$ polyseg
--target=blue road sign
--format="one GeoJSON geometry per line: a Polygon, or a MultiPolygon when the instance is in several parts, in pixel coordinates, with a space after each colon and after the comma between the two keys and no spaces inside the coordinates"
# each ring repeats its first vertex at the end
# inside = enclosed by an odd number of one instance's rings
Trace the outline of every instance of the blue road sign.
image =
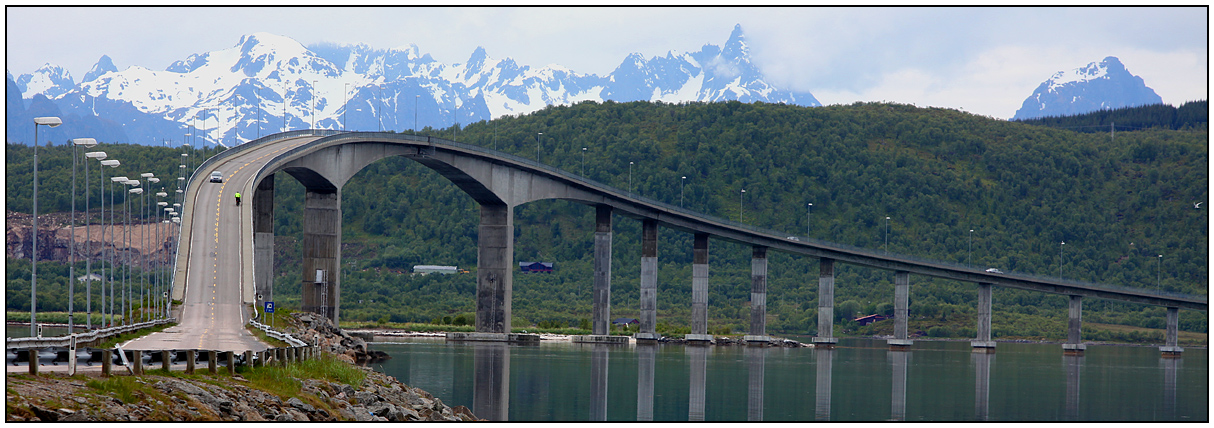
{"type": "Polygon", "coordinates": [[[270,301],[266,301],[268,302],[265,302],[265,307],[264,312],[269,313],[274,313],[274,302],[270,301]]]}

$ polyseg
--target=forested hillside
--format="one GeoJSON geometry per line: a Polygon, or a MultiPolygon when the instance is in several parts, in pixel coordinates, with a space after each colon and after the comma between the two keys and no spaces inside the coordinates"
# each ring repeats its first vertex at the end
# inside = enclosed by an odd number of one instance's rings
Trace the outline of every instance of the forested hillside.
{"type": "MultiPolygon", "coordinates": [[[[1011,271],[1196,295],[1207,295],[1208,206],[1207,201],[1208,139],[1206,131],[1155,129],[1117,133],[1117,138],[992,119],[948,109],[874,103],[810,108],[756,103],[586,103],[448,129],[421,132],[531,158],[580,175],[591,179],[653,199],[736,221],[774,230],[876,250],[887,244],[890,252],[1011,271]]],[[[409,276],[412,265],[431,264],[476,268],[477,204],[438,174],[405,158],[377,161],[354,177],[343,189],[343,319],[350,320],[422,321],[474,312],[475,274],[409,276]]],[[[594,208],[564,201],[538,201],[516,209],[515,260],[554,262],[555,274],[514,274],[514,325],[552,324],[573,325],[590,316],[594,208]]],[[[769,330],[779,333],[812,333],[816,330],[817,260],[771,252],[768,292],[769,330]]],[[[711,330],[743,332],[748,324],[750,248],[712,240],[709,307],[711,330]]],[[[960,336],[973,327],[975,284],[911,277],[911,328],[947,327],[960,336]]],[[[276,176],[276,302],[289,307],[298,305],[302,187],[286,174],[276,176]]],[[[1064,336],[1066,297],[999,288],[995,293],[995,336],[1064,336]]],[[[690,324],[691,235],[660,228],[658,320],[673,329],[690,324]]],[[[838,317],[892,311],[893,273],[844,265],[837,269],[836,302],[838,317]]],[[[617,216],[613,248],[612,315],[638,316],[640,222],[617,216]]],[[[1084,321],[1152,327],[1163,326],[1164,309],[1085,298],[1084,321]]],[[[1207,315],[1182,310],[1181,329],[1206,332],[1207,315]]],[[[11,208],[21,182],[13,182],[14,146],[9,146],[7,199],[11,208]]],[[[9,274],[9,293],[22,279],[9,274]]]]}
{"type": "Polygon", "coordinates": [[[1208,101],[1189,101],[1176,108],[1170,105],[1160,104],[1103,110],[1072,116],[1053,116],[1022,120],[1019,122],[1087,133],[1105,133],[1115,139],[1116,132],[1154,128],[1179,130],[1184,129],[1199,131],[1208,131],[1208,101]]]}

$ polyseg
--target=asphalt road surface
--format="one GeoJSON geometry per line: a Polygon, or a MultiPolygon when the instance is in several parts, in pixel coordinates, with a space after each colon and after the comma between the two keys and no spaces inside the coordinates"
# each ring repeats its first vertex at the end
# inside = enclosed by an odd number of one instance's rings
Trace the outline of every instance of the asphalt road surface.
{"type": "MultiPolygon", "coordinates": [[[[272,156],[318,138],[310,136],[280,141],[258,147],[220,162],[207,171],[200,171],[197,176],[206,181],[212,171],[222,171],[224,178],[222,183],[205,182],[200,187],[192,204],[194,212],[191,222],[192,233],[190,238],[186,286],[178,325],[129,342],[122,348],[134,350],[195,349],[224,351],[264,350],[270,347],[252,335],[246,327],[250,315],[248,306],[242,303],[240,260],[254,256],[243,253],[240,243],[240,229],[252,226],[243,224],[234,196],[272,156]]],[[[242,204],[251,203],[251,195],[244,194],[242,204]]],[[[243,284],[250,288],[254,284],[243,284]]]]}

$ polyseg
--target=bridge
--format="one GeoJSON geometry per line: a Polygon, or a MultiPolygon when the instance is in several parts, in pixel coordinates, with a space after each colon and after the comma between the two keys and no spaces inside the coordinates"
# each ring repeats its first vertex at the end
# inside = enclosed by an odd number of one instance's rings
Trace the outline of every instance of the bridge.
{"type": "Polygon", "coordinates": [[[595,207],[596,215],[594,242],[593,315],[591,341],[609,342],[612,225],[616,215],[642,221],[639,341],[656,340],[658,226],[693,235],[692,318],[690,341],[707,341],[707,294],[710,239],[752,246],[751,317],[747,341],[766,342],[767,252],[776,251],[816,258],[820,266],[817,347],[833,347],[834,270],[837,262],[892,271],[895,278],[895,337],[889,340],[890,348],[903,349],[913,344],[907,336],[908,299],[911,274],[974,283],[978,291],[977,333],[971,345],[977,350],[994,351],[990,325],[993,287],[1007,287],[1070,296],[1067,353],[1083,353],[1080,335],[1083,297],[1167,307],[1165,355],[1177,356],[1178,309],[1207,311],[1207,298],[1013,273],[988,272],[983,269],[865,249],[764,230],[651,200],[521,157],[434,137],[385,133],[304,130],[271,135],[225,151],[205,161],[188,181],[182,218],[181,243],[174,268],[173,299],[183,301],[181,323],[175,328],[135,342],[130,349],[202,348],[243,350],[264,347],[242,328],[261,302],[273,299],[273,232],[275,175],[282,171],[305,186],[302,251],[302,309],[339,320],[341,298],[341,190],[348,180],[367,165],[390,156],[406,157],[434,170],[460,188],[480,205],[475,332],[464,337],[485,340],[519,340],[518,335],[510,335],[514,208],[538,200],[563,199],[595,207]],[[210,171],[222,171],[223,183],[208,183],[210,171]],[[233,204],[236,191],[245,196],[242,206],[233,204]]]}

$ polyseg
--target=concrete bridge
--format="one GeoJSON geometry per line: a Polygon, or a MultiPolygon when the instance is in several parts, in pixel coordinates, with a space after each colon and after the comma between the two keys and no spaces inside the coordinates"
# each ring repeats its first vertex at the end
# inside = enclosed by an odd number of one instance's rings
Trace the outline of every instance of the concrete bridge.
{"type": "MultiPolygon", "coordinates": [[[[707,328],[710,240],[721,240],[752,246],[751,317],[748,341],[765,342],[767,255],[772,250],[816,258],[820,266],[817,346],[833,347],[834,270],[838,262],[893,271],[895,279],[895,338],[888,342],[893,349],[908,348],[912,343],[907,336],[908,300],[911,274],[974,283],[979,293],[976,349],[994,350],[990,325],[993,287],[1008,287],[1070,296],[1068,343],[1063,347],[1070,353],[1082,353],[1080,333],[1083,298],[1089,297],[1168,307],[1165,354],[1178,355],[1183,350],[1177,346],[1178,309],[1206,311],[1208,298],[1010,273],[993,273],[977,268],[864,249],[764,230],[698,213],[644,198],[526,159],[488,149],[433,137],[398,134],[309,130],[272,135],[225,151],[202,164],[188,184],[185,200],[192,201],[210,185],[205,178],[212,170],[224,170],[228,186],[242,193],[248,203],[214,221],[217,245],[221,230],[238,230],[239,256],[233,258],[237,269],[215,269],[233,275],[244,305],[272,299],[274,187],[276,173],[285,172],[306,187],[303,217],[302,310],[321,313],[336,321],[340,314],[341,191],[346,182],[367,165],[390,156],[402,156],[431,168],[463,190],[481,206],[478,240],[476,338],[510,341],[512,283],[514,211],[516,206],[543,199],[564,199],[596,207],[592,333],[609,340],[611,251],[614,218],[621,217],[642,221],[639,340],[656,340],[657,265],[659,227],[693,234],[692,326],[688,341],[711,341],[707,328]]],[[[190,254],[192,245],[183,245],[179,251],[173,298],[181,300],[189,288],[202,285],[187,280],[189,270],[210,262],[215,255],[190,254]]],[[[204,205],[186,204],[183,225],[200,224],[190,221],[204,205]]],[[[191,242],[191,235],[205,232],[197,226],[183,228],[181,242],[191,242]]],[[[226,198],[220,195],[215,209],[218,216],[226,198]]]]}

